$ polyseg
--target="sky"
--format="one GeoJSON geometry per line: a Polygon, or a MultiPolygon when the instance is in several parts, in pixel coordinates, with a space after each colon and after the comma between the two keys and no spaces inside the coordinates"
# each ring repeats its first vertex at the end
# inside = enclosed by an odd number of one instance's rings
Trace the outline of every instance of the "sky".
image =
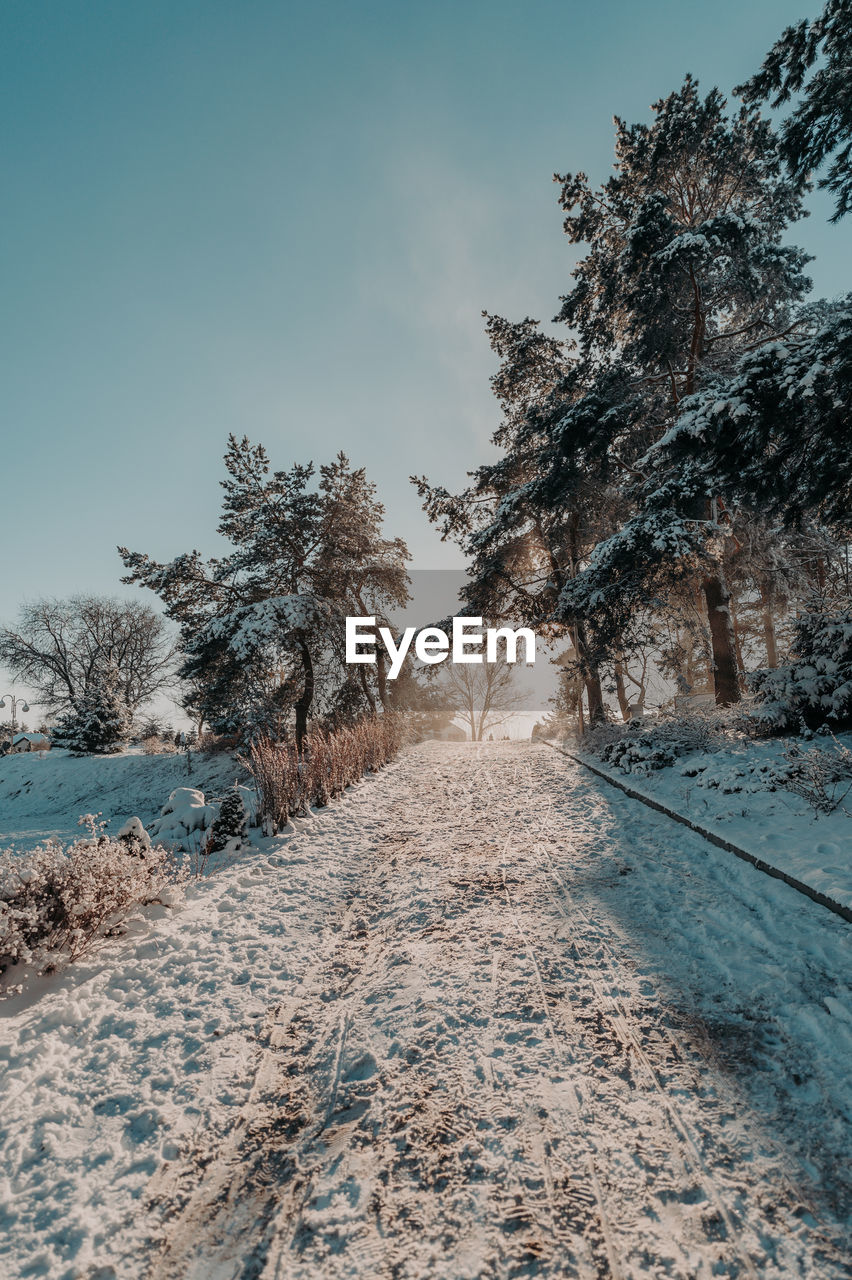
{"type": "MultiPolygon", "coordinates": [[[[330,459],[341,448],[374,479],[387,508],[387,532],[407,538],[417,569],[454,568],[461,558],[427,523],[407,476],[422,473],[452,489],[488,455],[497,414],[488,383],[495,363],[483,333],[481,311],[551,320],[578,254],[563,235],[552,174],[582,169],[601,182],[613,161],[612,115],[647,121],[650,103],[678,86],[687,71],[726,90],[752,73],[783,26],[822,7],[807,0],[644,0],[522,0],[432,0],[426,4],[332,0],[321,7],[271,0],[156,0],[5,0],[0,9],[0,129],[4,162],[0,314],[4,539],[0,622],[10,623],[22,600],[80,592],[123,593],[117,543],[167,559],[192,547],[215,554],[223,451],[230,431],[265,443],[275,466],[330,459]]],[[[828,226],[829,201],[815,195],[812,218],[794,228],[793,239],[818,256],[811,270],[817,295],[852,289],[849,225],[828,226]]]]}

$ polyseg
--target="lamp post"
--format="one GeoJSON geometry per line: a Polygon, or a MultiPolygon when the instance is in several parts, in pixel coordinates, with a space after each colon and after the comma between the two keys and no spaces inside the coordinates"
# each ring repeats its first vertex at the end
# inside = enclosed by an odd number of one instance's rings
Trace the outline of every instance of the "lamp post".
{"type": "Polygon", "coordinates": [[[30,709],[28,704],[21,698],[11,694],[7,693],[0,700],[0,709],[5,709],[6,705],[6,699],[9,698],[11,705],[11,737],[13,742],[14,740],[17,724],[16,720],[18,704],[20,703],[22,712],[27,713],[30,709]]]}

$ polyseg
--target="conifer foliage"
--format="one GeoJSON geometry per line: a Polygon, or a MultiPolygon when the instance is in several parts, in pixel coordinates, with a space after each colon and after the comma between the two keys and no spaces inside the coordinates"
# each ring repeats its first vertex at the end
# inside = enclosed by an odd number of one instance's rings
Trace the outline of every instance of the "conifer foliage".
{"type": "Polygon", "coordinates": [[[241,795],[235,787],[225,795],[221,802],[219,814],[214,820],[207,838],[204,849],[205,855],[222,851],[229,845],[233,848],[237,848],[245,836],[247,825],[247,814],[241,795]]]}
{"type": "Polygon", "coordinates": [[[754,673],[751,682],[756,696],[755,721],[765,730],[776,732],[801,728],[842,728],[852,723],[852,609],[831,609],[817,605],[796,619],[793,649],[794,655],[789,662],[774,670],[762,670],[754,673]]]}
{"type": "Polygon", "coordinates": [[[112,669],[96,674],[76,705],[61,719],[52,735],[53,744],[80,754],[107,754],[121,750],[130,735],[131,721],[129,711],[121,696],[119,678],[112,669]]]}
{"type": "Polygon", "coordinates": [[[788,27],[769,52],[759,72],[739,90],[751,102],[769,99],[776,108],[795,98],[795,108],[782,124],[782,147],[792,173],[802,181],[831,161],[819,183],[836,196],[835,221],[852,210],[852,23],[852,0],[829,0],[820,16],[811,21],[804,19],[788,27]]]}
{"type": "MultiPolygon", "coordinates": [[[[387,609],[407,599],[406,546],[400,539],[386,539],[382,533],[383,508],[362,469],[353,469],[343,454],[320,468],[316,482],[313,464],[295,464],[287,471],[272,471],[265,448],[231,435],[225,457],[224,502],[218,530],[231,546],[226,556],[205,562],[195,549],[164,565],[125,548],[118,548],[129,571],[124,581],[147,586],[157,593],[180,628],[183,660],[179,673],[187,683],[186,703],[215,730],[229,733],[266,732],[279,737],[292,730],[300,746],[306,737],[309,715],[332,713],[341,698],[351,707],[352,681],[344,662],[343,620],[347,614],[374,615],[383,623],[387,609]]],[[[372,688],[364,665],[354,714],[371,711],[386,698],[382,667],[377,667],[372,688]]]]}
{"type": "MultiPolygon", "coordinates": [[[[725,562],[729,529],[718,517],[720,494],[691,471],[666,475],[664,484],[648,483],[646,453],[677,420],[683,401],[730,372],[741,352],[779,339],[791,326],[791,309],[808,287],[803,253],[782,243],[782,232],[802,213],[798,187],[785,173],[773,131],[754,109],[743,107],[729,115],[724,97],[715,88],[704,99],[689,76],[680,90],[654,104],[654,122],[630,127],[616,120],[616,172],[599,190],[592,189],[583,174],[559,179],[568,237],[591,248],[576,270],[574,287],[564,300],[559,318],[578,329],[582,359],[593,371],[593,394],[605,387],[611,400],[605,417],[608,453],[625,478],[620,485],[634,511],[612,536],[597,545],[587,568],[563,589],[559,607],[565,616],[594,618],[606,648],[621,640],[634,614],[662,596],[678,590],[685,577],[694,580],[706,609],[716,701],[725,705],[739,700],[739,686],[725,562]]],[[[568,420],[586,410],[584,388],[574,405],[551,409],[549,418],[564,434],[568,420]]]]}
{"type": "Polygon", "coordinates": [[[652,122],[629,125],[616,118],[616,171],[598,188],[582,173],[557,177],[568,238],[585,249],[557,318],[575,334],[576,344],[554,341],[529,319],[518,325],[489,317],[488,334],[503,363],[492,382],[504,415],[494,439],[504,456],[474,473],[472,487],[457,496],[415,478],[429,516],[466,548],[474,567],[470,599],[483,611],[565,631],[584,679],[592,722],[602,715],[601,672],[606,664],[614,672],[652,639],[660,609],[679,610],[688,625],[700,605],[716,702],[737,702],[741,685],[727,573],[738,542],[723,469],[658,451],[696,396],[713,395],[747,355],[782,342],[800,326],[797,310],[808,287],[805,253],[783,242],[786,229],[802,215],[802,184],[787,173],[773,129],[754,107],[730,108],[717,88],[704,96],[689,75],[680,88],[654,104],[652,122]]]}

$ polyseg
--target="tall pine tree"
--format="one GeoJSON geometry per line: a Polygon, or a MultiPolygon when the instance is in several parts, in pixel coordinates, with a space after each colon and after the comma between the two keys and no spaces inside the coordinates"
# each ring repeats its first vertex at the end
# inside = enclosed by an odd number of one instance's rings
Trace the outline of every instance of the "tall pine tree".
{"type": "MultiPolygon", "coordinates": [[[[589,458],[577,460],[571,497],[554,506],[550,498],[542,459],[549,443],[536,418],[538,406],[558,389],[562,394],[577,381],[577,367],[571,356],[572,345],[544,334],[538,322],[528,318],[516,324],[496,315],[486,315],[486,334],[501,364],[490,382],[503,416],[491,439],[503,454],[496,462],[483,465],[472,474],[470,486],[456,496],[420,477],[412,477],[431,520],[440,526],[443,537],[456,540],[468,556],[470,579],[464,594],[471,612],[558,634],[569,628],[552,620],[555,606],[564,583],[575,575],[602,528],[601,520],[608,498],[605,484],[589,458]]],[[[591,721],[598,721],[605,712],[600,672],[591,652],[582,618],[569,629],[585,681],[591,721]]]]}
{"type": "MultiPolygon", "coordinates": [[[[622,490],[636,510],[619,532],[596,549],[589,566],[563,589],[557,616],[594,620],[607,643],[616,644],[634,612],[685,576],[699,576],[710,632],[716,700],[725,705],[739,698],[734,639],[723,567],[726,521],[719,518],[721,497],[692,477],[690,482],[654,490],[654,503],[647,503],[643,455],[674,424],[683,401],[731,369],[739,354],[777,339],[791,328],[791,308],[808,288],[804,253],[781,242],[788,224],[801,216],[801,184],[786,176],[772,129],[752,107],[728,115],[725,100],[716,88],[703,99],[690,76],[680,90],[654,104],[654,122],[630,126],[616,119],[616,160],[614,176],[596,190],[583,174],[559,177],[566,231],[573,243],[588,245],[559,316],[577,332],[586,385],[563,404],[553,403],[547,409],[551,435],[561,434],[574,449],[576,430],[590,427],[588,408],[599,423],[596,446],[622,474],[622,490]]],[[[560,501],[558,465],[551,467],[553,501],[560,501]]]]}
{"type": "MultiPolygon", "coordinates": [[[[168,615],[180,624],[183,659],[180,674],[189,684],[188,698],[196,714],[218,729],[231,732],[258,727],[277,733],[292,727],[300,750],[317,697],[329,708],[349,674],[344,666],[343,625],[354,601],[381,609],[407,599],[406,546],[401,540],[385,540],[381,534],[383,509],[362,470],[352,469],[344,455],[320,469],[317,485],[313,465],[296,464],[287,471],[272,471],[265,448],[231,436],[225,458],[224,502],[219,531],[232,546],[227,555],[205,563],[196,550],[161,565],[143,554],[119,548],[129,574],[122,580],[150,587],[162,598],[168,615]]],[[[364,696],[364,710],[375,706],[374,698],[364,696]]]]}
{"type": "Polygon", "coordinates": [[[795,99],[794,109],[781,124],[782,151],[794,177],[802,181],[831,161],[819,184],[834,193],[836,201],[833,221],[852,210],[852,29],[852,0],[830,0],[815,20],[804,19],[788,27],[769,52],[759,72],[736,91],[751,103],[770,100],[775,108],[795,99]]]}

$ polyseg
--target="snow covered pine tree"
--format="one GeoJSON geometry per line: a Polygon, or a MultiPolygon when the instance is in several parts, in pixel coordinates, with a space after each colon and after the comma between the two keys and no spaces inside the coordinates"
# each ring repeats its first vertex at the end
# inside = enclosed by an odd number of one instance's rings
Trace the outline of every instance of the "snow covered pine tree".
{"type": "Polygon", "coordinates": [[[588,618],[612,644],[628,629],[634,611],[652,604],[685,577],[698,582],[709,624],[716,701],[721,705],[738,701],[739,690],[724,560],[728,526],[719,497],[691,472],[648,479],[644,454],[675,422],[683,400],[733,367],[739,354],[775,340],[790,327],[790,309],[810,285],[803,271],[807,255],[780,242],[787,225],[802,215],[802,184],[785,176],[774,131],[752,107],[727,115],[725,98],[715,89],[701,99],[696,82],[688,76],[681,89],[656,103],[652,125],[616,123],[616,173],[597,191],[582,174],[560,178],[566,230],[572,242],[588,244],[591,251],[578,265],[559,317],[577,331],[586,375],[570,399],[550,404],[545,418],[555,439],[553,499],[559,501],[559,441],[569,455],[585,431],[587,449],[605,454],[634,513],[592,553],[589,565],[562,589],[559,616],[588,618]]]}
{"type": "Polygon", "coordinates": [[[130,715],[119,691],[119,680],[114,671],[108,670],[102,673],[96,673],[75,707],[62,718],[52,734],[53,745],[79,753],[105,754],[121,750],[130,733],[130,715]]]}
{"type": "Polygon", "coordinates": [[[472,487],[456,497],[415,478],[429,516],[460,541],[472,559],[474,579],[468,597],[486,613],[569,629],[586,683],[592,721],[602,715],[599,664],[619,664],[630,645],[639,650],[651,639],[654,616],[677,596],[702,598],[707,621],[716,701],[723,705],[739,700],[739,682],[725,568],[730,529],[719,494],[700,474],[648,475],[644,458],[677,419],[683,401],[735,366],[739,354],[777,339],[789,328],[791,307],[807,290],[804,253],[781,244],[783,230],[802,214],[801,183],[785,176],[773,130],[755,109],[743,108],[731,116],[718,89],[701,98],[696,82],[688,76],[681,89],[656,103],[652,125],[616,123],[616,173],[597,191],[583,174],[559,178],[566,231],[573,243],[588,245],[559,316],[578,336],[578,352],[545,336],[530,319],[516,325],[489,317],[489,336],[503,363],[492,383],[504,409],[504,423],[494,437],[505,457],[476,471],[472,487]]]}
{"type": "MultiPolygon", "coordinates": [[[[363,470],[352,468],[344,455],[319,469],[319,484],[313,486],[313,463],[273,472],[264,447],[230,436],[226,454],[223,511],[218,529],[231,545],[229,554],[205,564],[197,550],[164,564],[154,562],[148,556],[118,548],[130,573],[122,581],[147,586],[158,594],[180,628],[183,659],[179,673],[189,686],[187,702],[197,720],[205,720],[218,732],[246,734],[254,730],[282,738],[292,730],[300,751],[318,702],[323,713],[332,713],[340,697],[349,698],[354,684],[343,659],[343,618],[357,611],[383,617],[387,608],[407,599],[406,546],[400,539],[386,540],[381,533],[384,510],[363,470]]],[[[372,691],[360,689],[358,713],[374,708],[372,691]]],[[[384,693],[379,673],[376,678],[379,698],[384,693]]]]}
{"type": "Polygon", "coordinates": [[[247,816],[242,798],[238,790],[234,788],[226,794],[222,800],[218,817],[214,820],[204,846],[205,856],[222,851],[227,847],[238,848],[246,834],[247,816]]]}

